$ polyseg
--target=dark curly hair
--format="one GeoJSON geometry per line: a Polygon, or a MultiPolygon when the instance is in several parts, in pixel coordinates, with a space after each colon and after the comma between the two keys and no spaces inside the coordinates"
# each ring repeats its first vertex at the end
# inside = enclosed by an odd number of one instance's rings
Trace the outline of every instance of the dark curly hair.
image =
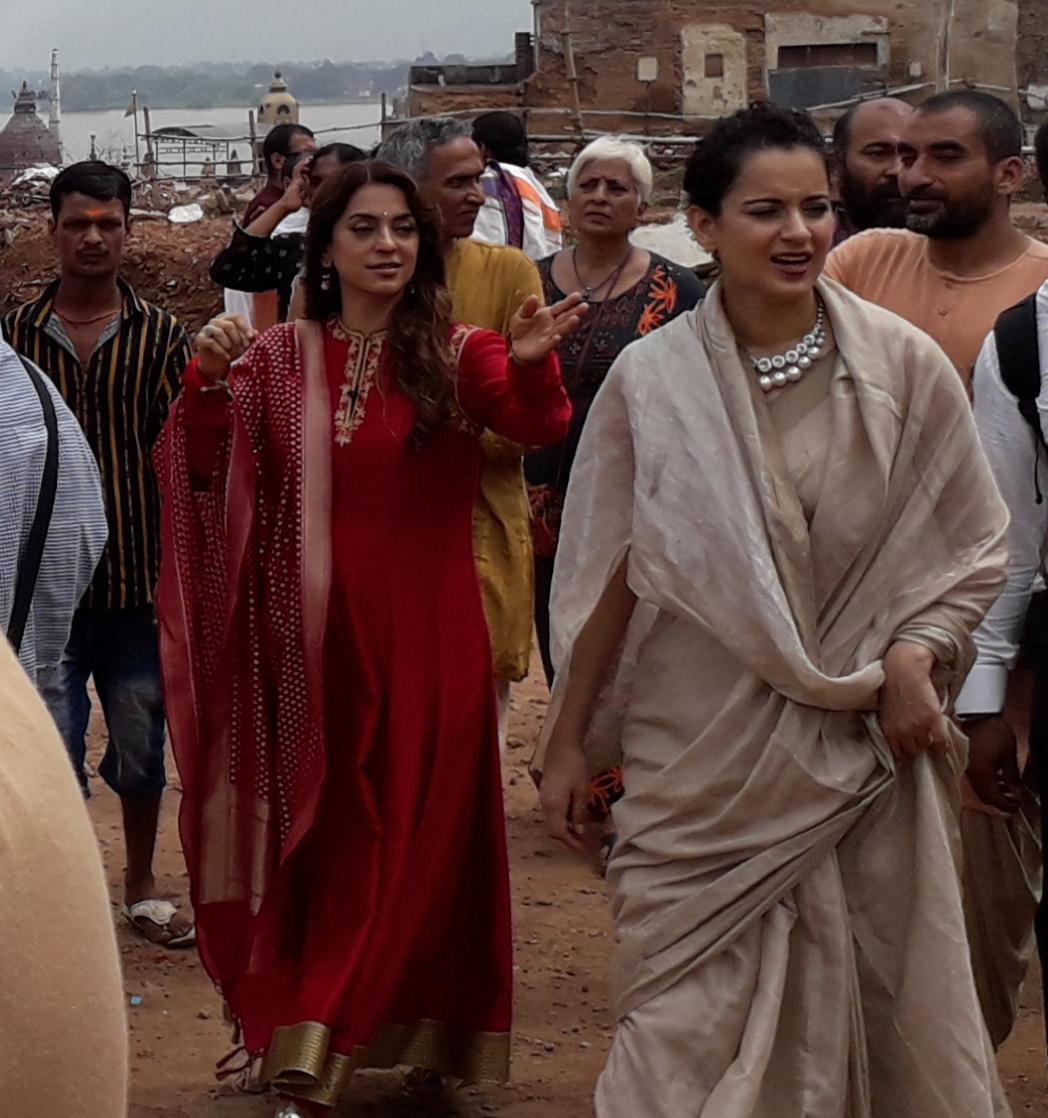
{"type": "Polygon", "coordinates": [[[354,162],[319,188],[313,198],[304,259],[305,318],[324,323],[341,313],[341,294],[337,278],[326,291],[321,284],[326,270],[322,260],[332,241],[334,229],[358,190],[369,184],[393,185],[403,193],[418,230],[419,244],[415,273],[392,315],[385,358],[399,388],[415,404],[416,418],[410,442],[417,447],[427,444],[438,430],[452,422],[456,414],[453,360],[450,348],[451,298],[445,286],[445,271],[438,213],[421,200],[414,180],[400,168],[380,161],[354,162]]]}
{"type": "Polygon", "coordinates": [[[687,164],[684,179],[684,189],[691,205],[698,206],[714,217],[719,216],[724,199],[738,179],[746,159],[754,153],[765,150],[807,148],[817,153],[828,164],[828,151],[825,141],[813,119],[806,113],[782,108],[767,102],[758,102],[718,121],[704,138],[699,141],[687,164]]]}

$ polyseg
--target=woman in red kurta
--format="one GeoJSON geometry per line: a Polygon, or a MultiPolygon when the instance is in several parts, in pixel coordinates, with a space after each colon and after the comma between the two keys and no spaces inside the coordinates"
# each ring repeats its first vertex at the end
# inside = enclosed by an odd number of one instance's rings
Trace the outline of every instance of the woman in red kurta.
{"type": "Polygon", "coordinates": [[[205,327],[157,456],[165,496],[164,559],[158,602],[171,738],[185,789],[181,822],[203,959],[241,1028],[247,1053],[264,1057],[262,1076],[299,1105],[332,1106],[357,1068],[409,1064],[470,1080],[507,1077],[512,996],[510,911],[491,652],[473,558],[472,515],[482,457],[478,438],[483,427],[530,445],[562,439],[571,413],[552,349],[579,320],[578,297],[546,310],[527,304],[513,324],[511,345],[493,333],[451,325],[437,226],[406,176],[382,163],[351,166],[315,199],[307,255],[307,319],[252,338],[243,320],[221,317],[205,327]]]}

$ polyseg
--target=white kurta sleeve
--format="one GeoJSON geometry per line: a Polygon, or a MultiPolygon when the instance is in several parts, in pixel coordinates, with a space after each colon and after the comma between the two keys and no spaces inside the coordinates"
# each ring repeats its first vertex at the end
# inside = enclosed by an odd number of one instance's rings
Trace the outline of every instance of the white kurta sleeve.
{"type": "MultiPolygon", "coordinates": [[[[1003,708],[1008,677],[1017,660],[1024,619],[1038,579],[1048,522],[1048,501],[1037,502],[1037,478],[1041,492],[1048,495],[1048,453],[1038,446],[1035,436],[1019,412],[1017,400],[1002,381],[994,335],[988,336],[976,364],[973,382],[975,418],[977,429],[1001,493],[1010,511],[1008,580],[1005,589],[974,634],[978,659],[958,700],[957,714],[968,715],[999,712],[1003,708]]],[[[1048,296],[1044,291],[1038,297],[1038,325],[1041,336],[1042,376],[1048,352],[1046,332],[1048,296]]],[[[1037,403],[1043,430],[1048,412],[1048,395],[1043,388],[1037,403]]]]}

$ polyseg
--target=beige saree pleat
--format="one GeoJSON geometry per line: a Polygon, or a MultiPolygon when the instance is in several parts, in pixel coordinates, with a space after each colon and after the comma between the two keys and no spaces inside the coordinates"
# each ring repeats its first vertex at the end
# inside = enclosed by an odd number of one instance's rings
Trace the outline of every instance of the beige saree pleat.
{"type": "Polygon", "coordinates": [[[647,620],[634,640],[620,721],[626,795],[614,811],[619,840],[608,871],[619,941],[614,982],[620,1027],[596,1096],[598,1118],[959,1118],[1006,1114],[972,980],[961,911],[956,817],[961,738],[950,758],[895,766],[874,716],[885,649],[901,635],[930,645],[943,665],[943,686],[955,689],[970,663],[970,633],[1002,584],[1005,518],[954,373],[932,342],[830,283],[822,290],[841,353],[818,400],[818,376],[794,403],[768,402],[742,365],[715,288],[701,309],[625,351],[590,414],[567,503],[554,592],[558,673],[554,710],[570,675],[571,648],[618,556],[629,549],[629,580],[647,620]]]}

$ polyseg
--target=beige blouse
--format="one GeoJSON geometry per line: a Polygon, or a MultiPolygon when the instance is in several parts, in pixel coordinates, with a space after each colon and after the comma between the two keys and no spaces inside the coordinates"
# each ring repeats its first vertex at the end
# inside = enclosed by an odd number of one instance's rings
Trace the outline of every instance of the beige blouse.
{"type": "Polygon", "coordinates": [[[766,397],[774,426],[778,434],[790,479],[794,484],[807,521],[811,524],[819,494],[822,492],[832,425],[831,381],[838,371],[839,355],[833,352],[821,358],[800,381],[766,397]]]}

